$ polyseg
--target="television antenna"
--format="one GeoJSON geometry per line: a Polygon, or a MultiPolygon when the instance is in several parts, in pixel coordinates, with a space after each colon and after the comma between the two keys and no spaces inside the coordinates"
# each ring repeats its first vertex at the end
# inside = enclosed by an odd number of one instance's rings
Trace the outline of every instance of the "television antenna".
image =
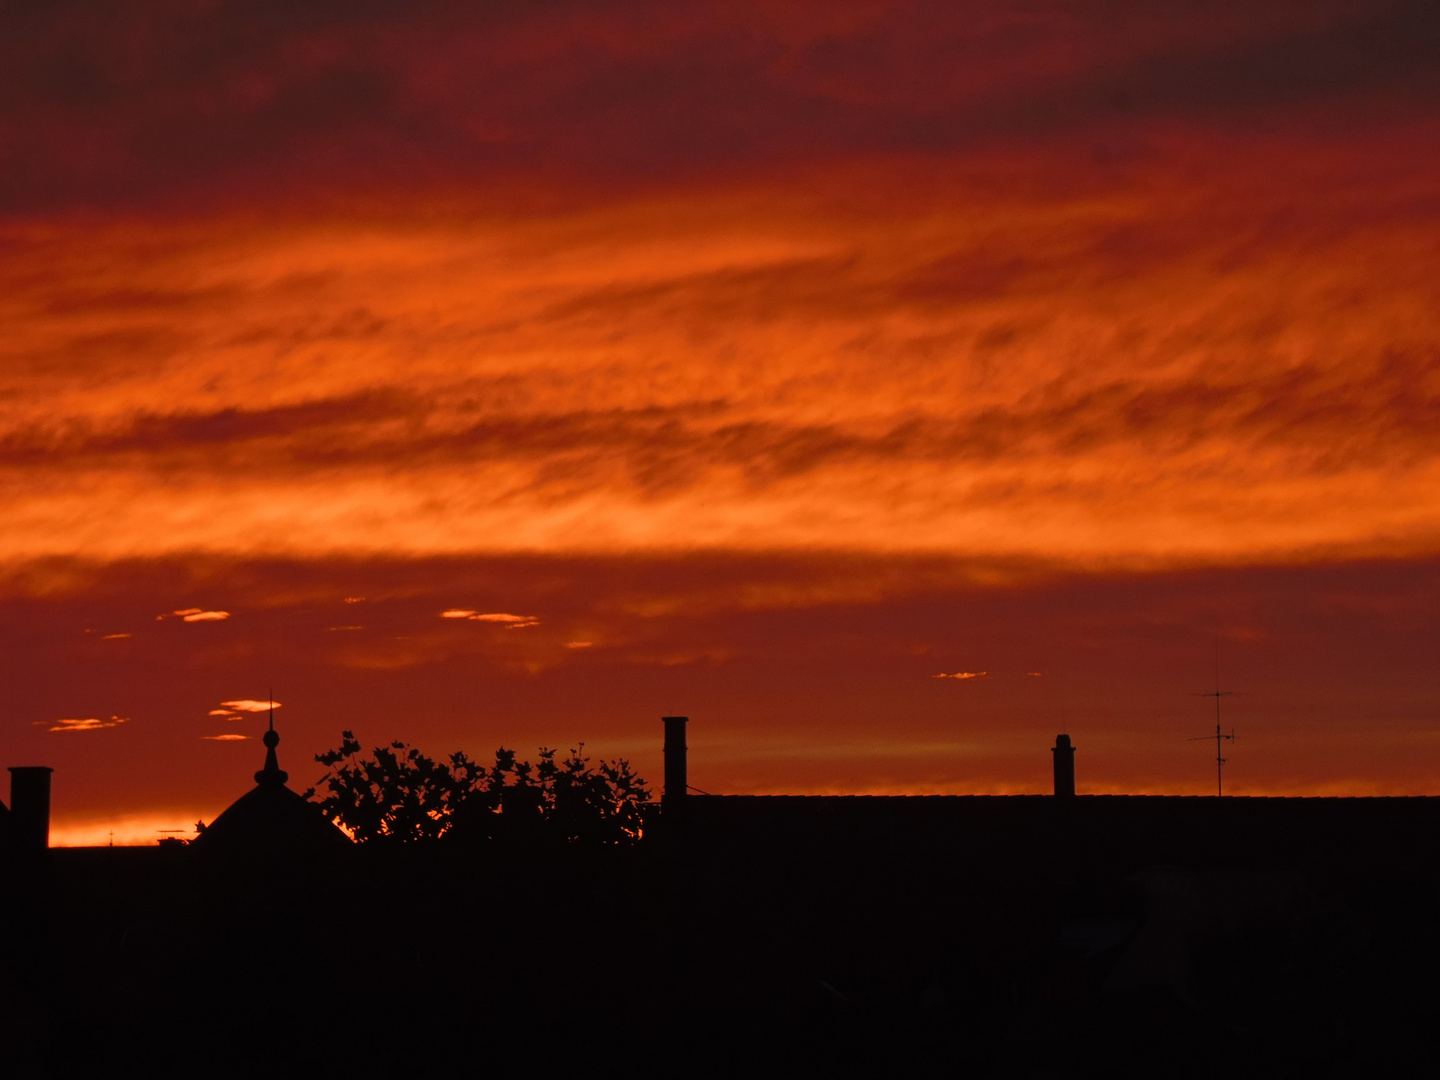
{"type": "Polygon", "coordinates": [[[1216,718],[1215,734],[1192,738],[1187,741],[1214,741],[1216,745],[1217,797],[1223,796],[1223,766],[1226,762],[1223,752],[1223,742],[1228,741],[1235,741],[1237,737],[1232,726],[1232,731],[1228,734],[1222,733],[1220,699],[1225,696],[1232,696],[1234,692],[1220,690],[1218,655],[1218,636],[1216,642],[1216,687],[1214,691],[1202,693],[1200,696],[1215,698],[1216,718]]]}

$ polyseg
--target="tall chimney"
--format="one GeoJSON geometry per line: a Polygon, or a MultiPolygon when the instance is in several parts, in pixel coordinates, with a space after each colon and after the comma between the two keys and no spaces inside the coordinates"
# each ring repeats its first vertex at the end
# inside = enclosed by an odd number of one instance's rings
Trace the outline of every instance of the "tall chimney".
{"type": "Polygon", "coordinates": [[[688,788],[687,763],[687,750],[685,736],[688,716],[668,716],[661,719],[664,725],[664,783],[662,795],[662,813],[679,812],[688,788]]]}
{"type": "Polygon", "coordinates": [[[1059,796],[1075,796],[1075,780],[1074,761],[1075,749],[1068,734],[1059,734],[1056,740],[1056,745],[1052,748],[1054,777],[1054,795],[1059,796]]]}
{"type": "Polygon", "coordinates": [[[16,852],[31,852],[45,850],[49,845],[50,797],[52,768],[42,766],[24,767],[10,767],[11,779],[10,823],[11,823],[16,852]]]}

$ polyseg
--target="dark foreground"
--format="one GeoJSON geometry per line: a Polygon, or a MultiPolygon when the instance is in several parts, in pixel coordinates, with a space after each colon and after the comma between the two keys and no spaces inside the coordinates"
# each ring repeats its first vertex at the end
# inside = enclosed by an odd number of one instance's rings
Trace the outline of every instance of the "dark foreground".
{"type": "Polygon", "coordinates": [[[305,1072],[323,1076],[656,1076],[1311,1077],[1400,1074],[1428,1054],[1440,950],[1433,800],[1010,799],[957,800],[688,800],[685,819],[629,848],[426,845],[344,852],[330,858],[207,860],[188,848],[63,850],[6,869],[0,1032],[9,1076],[66,1075],[121,1066],[212,1077],[305,1072]]]}

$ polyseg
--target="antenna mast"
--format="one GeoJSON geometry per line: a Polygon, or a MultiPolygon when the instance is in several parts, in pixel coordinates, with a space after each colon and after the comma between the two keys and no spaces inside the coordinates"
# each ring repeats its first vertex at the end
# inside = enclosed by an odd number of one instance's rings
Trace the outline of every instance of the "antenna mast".
{"type": "Polygon", "coordinates": [[[1218,654],[1218,634],[1216,640],[1215,679],[1215,690],[1199,695],[1215,698],[1216,723],[1214,736],[1193,737],[1188,741],[1209,741],[1213,739],[1216,743],[1217,797],[1223,797],[1223,765],[1227,762],[1223,755],[1223,741],[1234,741],[1236,737],[1232,726],[1232,733],[1222,734],[1220,697],[1231,696],[1234,692],[1220,690],[1218,654]]]}

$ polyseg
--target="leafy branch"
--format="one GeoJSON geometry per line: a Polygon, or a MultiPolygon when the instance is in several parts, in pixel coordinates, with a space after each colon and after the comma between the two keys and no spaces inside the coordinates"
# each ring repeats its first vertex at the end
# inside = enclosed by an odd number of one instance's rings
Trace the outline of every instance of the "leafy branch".
{"type": "Polygon", "coordinates": [[[434,840],[453,833],[478,839],[538,842],[549,841],[624,844],[639,839],[650,792],[626,760],[602,761],[593,766],[582,745],[560,759],[554,749],[540,748],[537,763],[518,760],[514,751],[499,748],[489,769],[457,751],[440,762],[399,741],[374,749],[372,758],[361,757],[361,745],[351,731],[343,731],[341,747],[315,756],[329,770],[319,783],[326,793],[316,800],[316,787],[305,791],[305,797],[316,801],[323,813],[360,843],[434,840]]]}

